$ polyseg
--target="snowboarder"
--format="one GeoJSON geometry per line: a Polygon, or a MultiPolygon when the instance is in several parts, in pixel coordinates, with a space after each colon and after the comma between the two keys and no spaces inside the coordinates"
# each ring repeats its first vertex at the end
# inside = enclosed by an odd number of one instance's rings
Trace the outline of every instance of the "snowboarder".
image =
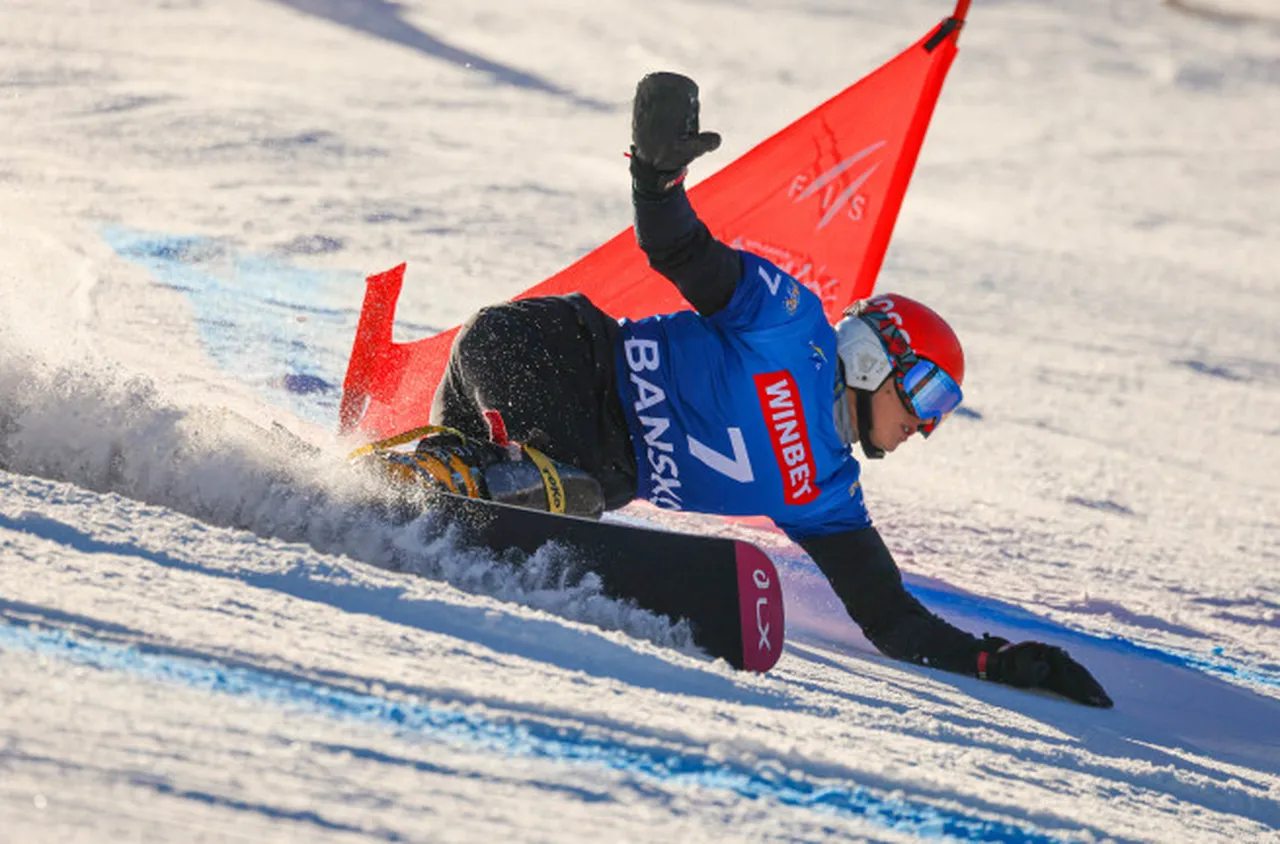
{"type": "Polygon", "coordinates": [[[451,429],[421,439],[412,462],[427,481],[458,493],[593,517],[641,497],[661,507],[711,513],[770,516],[814,560],[869,640],[887,656],[1020,687],[1043,687],[1088,705],[1110,707],[1113,702],[1089,673],[1057,646],[970,635],[931,613],[905,589],[897,566],[865,509],[854,443],[872,460],[893,451],[917,432],[927,437],[961,404],[965,360],[957,336],[937,313],[905,296],[885,294],[857,303],[832,327],[817,296],[766,260],[718,241],[696,215],[682,185],[689,163],[720,145],[719,134],[699,131],[698,86],[678,73],[652,73],[639,81],[634,102],[630,166],[637,238],[652,267],[674,283],[695,311],[617,322],[580,294],[519,300],[482,309],[460,329],[432,408],[432,423],[451,429]]]}

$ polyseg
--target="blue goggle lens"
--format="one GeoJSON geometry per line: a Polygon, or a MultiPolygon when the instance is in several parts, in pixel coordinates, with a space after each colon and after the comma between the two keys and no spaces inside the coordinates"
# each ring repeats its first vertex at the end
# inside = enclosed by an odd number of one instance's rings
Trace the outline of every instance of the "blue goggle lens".
{"type": "Polygon", "coordinates": [[[930,361],[920,359],[903,375],[899,376],[898,383],[902,396],[910,405],[916,416],[923,420],[920,430],[926,437],[953,411],[962,403],[963,395],[960,386],[942,369],[930,361]]]}

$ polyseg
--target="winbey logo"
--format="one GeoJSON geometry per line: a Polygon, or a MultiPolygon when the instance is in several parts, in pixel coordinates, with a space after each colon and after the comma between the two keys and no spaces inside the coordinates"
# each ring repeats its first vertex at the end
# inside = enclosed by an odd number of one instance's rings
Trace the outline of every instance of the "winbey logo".
{"type": "Polygon", "coordinates": [[[845,175],[856,165],[886,145],[886,141],[879,141],[860,150],[812,179],[804,174],[799,174],[793,179],[789,194],[795,204],[818,196],[823,215],[814,230],[821,230],[842,213],[855,222],[863,218],[867,209],[868,198],[858,192],[878,168],[880,162],[867,163],[862,170],[853,176],[845,175]]]}
{"type": "Polygon", "coordinates": [[[787,370],[756,374],[754,380],[758,397],[769,431],[775,455],[783,480],[784,502],[790,505],[803,505],[816,499],[821,491],[814,485],[816,471],[808,436],[806,423],[795,380],[787,370]]]}

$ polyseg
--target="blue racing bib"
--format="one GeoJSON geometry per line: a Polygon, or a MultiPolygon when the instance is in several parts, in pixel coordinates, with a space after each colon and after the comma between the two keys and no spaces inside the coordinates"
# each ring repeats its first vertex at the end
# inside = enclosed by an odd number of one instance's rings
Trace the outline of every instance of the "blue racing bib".
{"type": "Polygon", "coordinates": [[[707,318],[691,311],[622,322],[618,370],[619,389],[637,457],[639,497],[663,508],[718,514],[768,516],[795,540],[870,526],[860,485],[860,467],[836,429],[833,410],[839,379],[834,332],[816,295],[760,256],[743,252],[743,274],[727,307],[707,318]]]}

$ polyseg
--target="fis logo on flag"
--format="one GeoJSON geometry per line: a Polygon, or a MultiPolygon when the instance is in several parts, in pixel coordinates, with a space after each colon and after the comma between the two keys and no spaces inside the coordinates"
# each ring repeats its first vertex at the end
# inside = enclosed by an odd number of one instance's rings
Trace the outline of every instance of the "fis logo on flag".
{"type": "Polygon", "coordinates": [[[822,214],[814,230],[821,230],[843,213],[850,220],[856,222],[862,220],[866,213],[867,197],[858,192],[880,166],[880,161],[865,161],[874,153],[886,146],[886,141],[878,141],[860,150],[832,167],[812,178],[802,172],[793,178],[789,191],[793,204],[799,204],[817,196],[822,214]]]}

